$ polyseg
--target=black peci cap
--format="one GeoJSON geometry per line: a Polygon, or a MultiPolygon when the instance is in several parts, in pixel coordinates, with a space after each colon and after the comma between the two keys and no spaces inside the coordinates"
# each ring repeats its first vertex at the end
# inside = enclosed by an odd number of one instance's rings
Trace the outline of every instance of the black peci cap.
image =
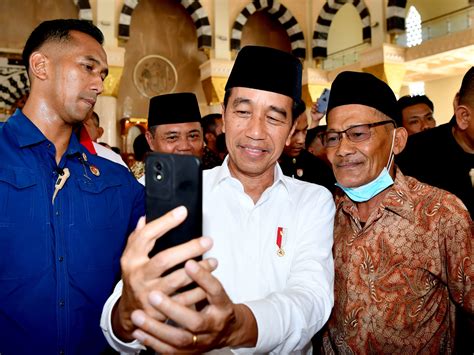
{"type": "Polygon", "coordinates": [[[296,102],[301,98],[302,65],[298,58],[291,54],[274,48],[258,46],[245,46],[239,52],[236,59],[224,90],[227,90],[236,87],[241,87],[250,88],[282,94],[291,98],[296,102]]]}
{"type": "Polygon", "coordinates": [[[372,107],[383,113],[396,122],[400,122],[401,113],[398,107],[395,95],[389,86],[383,81],[368,73],[344,71],[336,77],[331,86],[331,93],[328,104],[327,115],[335,107],[352,104],[358,104],[372,107]]]}
{"type": "Polygon", "coordinates": [[[148,127],[157,126],[157,125],[178,123],[197,122],[201,122],[201,117],[199,107],[196,96],[192,93],[173,93],[153,97],[150,99],[148,119],[148,127]]]}

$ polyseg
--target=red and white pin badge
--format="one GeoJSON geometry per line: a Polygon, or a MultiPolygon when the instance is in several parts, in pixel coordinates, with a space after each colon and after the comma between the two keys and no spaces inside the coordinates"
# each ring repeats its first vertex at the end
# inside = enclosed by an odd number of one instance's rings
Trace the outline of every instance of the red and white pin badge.
{"type": "Polygon", "coordinates": [[[281,257],[283,257],[285,254],[284,247],[286,243],[286,229],[282,227],[278,227],[277,229],[276,244],[278,248],[277,251],[277,255],[281,257]]]}

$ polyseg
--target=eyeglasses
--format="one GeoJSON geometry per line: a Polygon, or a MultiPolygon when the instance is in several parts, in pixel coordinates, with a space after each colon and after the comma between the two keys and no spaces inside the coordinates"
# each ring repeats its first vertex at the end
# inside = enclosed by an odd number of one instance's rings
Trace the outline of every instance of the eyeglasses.
{"type": "Polygon", "coordinates": [[[323,144],[326,148],[331,147],[336,147],[340,144],[343,134],[346,134],[347,138],[352,142],[360,142],[369,139],[371,136],[371,132],[370,128],[379,126],[391,123],[396,127],[394,120],[386,120],[378,122],[353,126],[345,130],[341,131],[330,131],[324,132],[324,135],[322,137],[323,144]]]}

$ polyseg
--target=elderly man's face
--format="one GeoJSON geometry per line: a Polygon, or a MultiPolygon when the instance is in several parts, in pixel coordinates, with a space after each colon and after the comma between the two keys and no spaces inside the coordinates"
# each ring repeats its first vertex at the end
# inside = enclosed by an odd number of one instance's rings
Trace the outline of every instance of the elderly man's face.
{"type": "Polygon", "coordinates": [[[151,150],[156,152],[189,155],[193,155],[200,158],[202,157],[204,141],[202,128],[200,122],[186,122],[188,123],[165,124],[156,126],[153,134],[147,130],[146,137],[151,150]]]}
{"type": "Polygon", "coordinates": [[[287,96],[272,92],[240,87],[234,87],[230,96],[223,116],[224,120],[224,129],[229,156],[229,168],[235,177],[272,177],[274,167],[283,150],[285,143],[289,143],[289,138],[292,128],[292,108],[293,100],[287,96]]]}
{"type": "MultiPolygon", "coordinates": [[[[327,156],[332,165],[337,182],[346,187],[357,187],[368,183],[376,179],[388,162],[391,150],[393,125],[388,124],[370,128],[370,138],[360,142],[352,142],[344,134],[338,146],[326,148],[327,156]]],[[[342,131],[356,125],[373,123],[386,120],[375,113],[375,109],[367,106],[355,104],[338,106],[331,110],[328,116],[328,126],[327,131],[342,131]]]]}

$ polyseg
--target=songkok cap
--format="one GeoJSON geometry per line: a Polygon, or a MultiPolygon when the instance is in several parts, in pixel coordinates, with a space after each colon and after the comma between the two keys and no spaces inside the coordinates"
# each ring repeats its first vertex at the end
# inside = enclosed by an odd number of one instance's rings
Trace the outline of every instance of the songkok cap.
{"type": "Polygon", "coordinates": [[[368,73],[344,71],[336,77],[331,86],[331,94],[329,99],[327,113],[329,113],[335,107],[352,104],[358,104],[372,107],[383,113],[396,122],[400,122],[400,111],[397,105],[397,100],[391,88],[383,81],[368,73]]]}
{"type": "Polygon", "coordinates": [[[148,119],[148,127],[151,127],[164,124],[169,124],[193,122],[201,122],[201,117],[199,107],[196,96],[192,93],[173,93],[153,97],[150,101],[148,119]]]}
{"type": "Polygon", "coordinates": [[[239,52],[236,59],[224,90],[227,90],[236,87],[241,87],[250,88],[282,94],[291,98],[295,101],[300,100],[301,96],[302,64],[294,55],[274,48],[257,46],[245,46],[239,52]]]}

